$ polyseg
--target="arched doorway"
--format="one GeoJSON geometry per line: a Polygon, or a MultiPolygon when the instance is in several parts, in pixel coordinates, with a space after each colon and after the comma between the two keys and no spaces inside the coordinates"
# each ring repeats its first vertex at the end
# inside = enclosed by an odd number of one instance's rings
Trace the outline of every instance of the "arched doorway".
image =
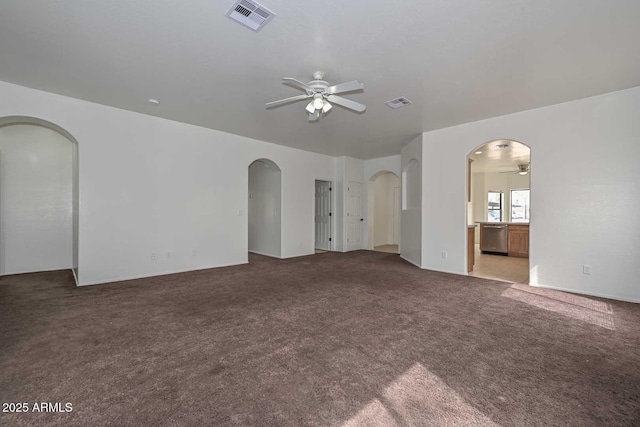
{"type": "Polygon", "coordinates": [[[368,238],[369,249],[383,252],[398,253],[398,248],[400,236],[400,208],[401,204],[400,181],[399,177],[395,173],[388,171],[380,171],[372,176],[368,184],[368,216],[369,220],[368,227],[368,238]]]}
{"type": "Polygon", "coordinates": [[[0,275],[56,270],[72,269],[78,284],[79,228],[78,143],[67,131],[52,123],[38,118],[21,116],[7,116],[0,119],[0,275]]]}
{"type": "Polygon", "coordinates": [[[530,178],[531,150],[527,145],[513,140],[502,139],[483,143],[467,155],[468,169],[467,217],[468,231],[468,265],[469,275],[512,282],[529,283],[529,231],[531,219],[531,182],[530,178]]]}
{"type": "Polygon", "coordinates": [[[258,159],[250,164],[248,168],[248,250],[252,253],[274,257],[281,258],[282,254],[281,243],[281,234],[282,202],[281,189],[282,185],[281,170],[276,163],[268,159],[258,159]]]}

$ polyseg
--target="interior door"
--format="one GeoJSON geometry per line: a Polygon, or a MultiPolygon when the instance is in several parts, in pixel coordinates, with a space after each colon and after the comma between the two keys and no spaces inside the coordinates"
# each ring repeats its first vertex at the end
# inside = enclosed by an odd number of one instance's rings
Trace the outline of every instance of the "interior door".
{"type": "Polygon", "coordinates": [[[347,220],[348,218],[347,242],[348,250],[361,249],[362,243],[363,225],[364,221],[362,209],[362,183],[358,182],[349,181],[347,189],[348,199],[347,220]]]}
{"type": "Polygon", "coordinates": [[[331,221],[332,211],[331,207],[332,197],[331,198],[332,193],[331,182],[325,181],[321,181],[315,180],[315,248],[322,250],[331,250],[331,221]]]}

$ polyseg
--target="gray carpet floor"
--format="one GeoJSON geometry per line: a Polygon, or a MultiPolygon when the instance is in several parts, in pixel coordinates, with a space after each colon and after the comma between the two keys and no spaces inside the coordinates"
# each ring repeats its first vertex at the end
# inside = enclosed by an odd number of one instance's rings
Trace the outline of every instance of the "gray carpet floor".
{"type": "Polygon", "coordinates": [[[0,401],[28,403],[28,413],[0,413],[0,425],[118,426],[173,425],[251,426],[556,425],[594,426],[640,425],[640,305],[575,295],[508,283],[420,270],[393,254],[359,251],[345,254],[325,253],[283,261],[252,255],[249,265],[207,270],[76,289],[69,271],[0,277],[0,401]],[[36,402],[71,403],[72,412],[31,412],[36,402]]]}

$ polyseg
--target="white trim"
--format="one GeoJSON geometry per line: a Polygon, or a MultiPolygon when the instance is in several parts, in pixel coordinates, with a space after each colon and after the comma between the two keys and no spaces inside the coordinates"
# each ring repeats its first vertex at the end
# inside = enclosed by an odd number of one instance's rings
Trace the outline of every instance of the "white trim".
{"type": "Polygon", "coordinates": [[[77,286],[89,286],[103,284],[114,283],[132,280],[155,277],[168,275],[175,274],[192,272],[212,269],[226,267],[248,264],[248,260],[247,262],[236,263],[232,264],[223,264],[204,267],[193,269],[173,270],[159,273],[149,274],[145,274],[129,276],[118,278],[105,280],[101,280],[80,284],[77,286]]]}
{"type": "Polygon", "coordinates": [[[35,270],[17,272],[13,272],[0,274],[0,277],[5,277],[15,275],[38,273],[50,272],[59,271],[73,270],[73,268],[71,267],[67,267],[63,268],[54,268],[42,270],[35,270]]]}
{"type": "Polygon", "coordinates": [[[640,303],[640,299],[635,299],[616,296],[612,295],[604,294],[589,292],[573,289],[565,288],[543,285],[539,285],[528,284],[530,286],[548,289],[566,292],[603,298],[633,303],[640,303]]]}
{"type": "Polygon", "coordinates": [[[260,255],[278,259],[284,259],[284,257],[271,254],[263,252],[253,250],[249,250],[248,252],[260,255]]]}
{"type": "Polygon", "coordinates": [[[405,257],[401,254],[399,254],[402,259],[417,267],[421,269],[423,269],[420,265],[409,259],[405,257]]]}
{"type": "Polygon", "coordinates": [[[71,268],[74,278],[76,286],[76,287],[79,286],[79,281],[78,277],[76,273],[76,268],[71,268]]]}

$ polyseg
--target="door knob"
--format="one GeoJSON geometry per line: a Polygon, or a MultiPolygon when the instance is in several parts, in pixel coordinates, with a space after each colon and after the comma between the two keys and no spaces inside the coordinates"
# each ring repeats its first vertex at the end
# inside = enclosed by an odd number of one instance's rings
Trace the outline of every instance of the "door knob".
{"type": "Polygon", "coordinates": [[[361,218],[360,221],[363,221],[363,218],[361,218]]]}

